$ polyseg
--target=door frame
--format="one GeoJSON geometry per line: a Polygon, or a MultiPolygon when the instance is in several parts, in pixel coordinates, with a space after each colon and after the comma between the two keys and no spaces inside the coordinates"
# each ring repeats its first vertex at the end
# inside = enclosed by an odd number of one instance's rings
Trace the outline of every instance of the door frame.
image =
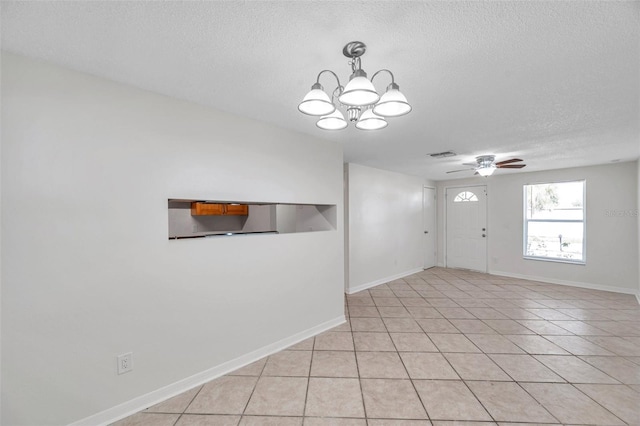
{"type": "MultiPolygon", "coordinates": [[[[469,185],[457,185],[444,187],[444,199],[443,230],[444,261],[444,267],[447,268],[448,257],[447,244],[447,229],[448,215],[447,208],[448,204],[447,193],[449,189],[462,188],[481,187],[485,188],[486,199],[485,208],[486,210],[485,215],[487,224],[486,226],[487,232],[485,242],[486,248],[485,269],[485,273],[489,273],[488,261],[489,255],[489,249],[488,241],[490,237],[488,222],[489,222],[488,209],[489,205],[488,200],[489,193],[488,192],[488,184],[473,184],[469,185]]],[[[463,268],[455,268],[459,270],[463,268]]]]}
{"type": "MultiPolygon", "coordinates": [[[[438,200],[438,194],[437,187],[433,186],[423,185],[423,213],[422,215],[423,227],[422,231],[424,232],[426,223],[424,222],[425,214],[425,203],[424,197],[425,189],[432,189],[434,194],[433,213],[434,225],[433,227],[434,265],[430,268],[439,266],[438,265],[437,246],[438,242],[437,238],[438,238],[437,208],[438,200]]],[[[423,236],[423,271],[425,268],[424,261],[425,255],[424,250],[426,249],[424,239],[424,233],[423,236]]]]}

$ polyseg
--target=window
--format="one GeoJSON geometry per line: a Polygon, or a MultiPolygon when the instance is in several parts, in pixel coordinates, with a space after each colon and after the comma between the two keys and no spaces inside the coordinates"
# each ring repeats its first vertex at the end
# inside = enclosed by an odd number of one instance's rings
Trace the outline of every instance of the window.
{"type": "Polygon", "coordinates": [[[531,259],[549,260],[576,263],[585,263],[585,181],[574,181],[528,185],[524,185],[524,257],[531,259]]]}
{"type": "Polygon", "coordinates": [[[454,202],[477,202],[478,200],[477,196],[472,192],[464,191],[456,195],[455,199],[454,197],[454,202]]]}

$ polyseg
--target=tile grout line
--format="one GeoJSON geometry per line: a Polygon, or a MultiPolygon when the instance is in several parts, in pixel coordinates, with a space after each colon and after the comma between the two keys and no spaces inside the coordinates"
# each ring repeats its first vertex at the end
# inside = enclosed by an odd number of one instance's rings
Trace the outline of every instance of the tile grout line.
{"type": "Polygon", "coordinates": [[[307,383],[303,408],[302,417],[302,421],[304,424],[304,419],[306,415],[308,398],[310,384],[311,374],[311,370],[313,365],[313,361],[315,350],[315,336],[314,336],[311,350],[311,354],[307,378],[307,383]]]}
{"type": "MultiPolygon", "coordinates": [[[[583,359],[583,357],[594,356],[592,355],[579,355],[581,356],[576,356],[576,357],[590,366],[596,369],[609,377],[614,380],[618,382],[617,384],[621,384],[624,385],[629,386],[629,384],[621,381],[615,377],[609,374],[605,371],[601,369],[597,366],[592,364],[587,360],[583,359]]],[[[617,356],[615,357],[606,357],[609,358],[619,358],[626,359],[625,357],[621,356],[617,356]]]]}
{"type": "MultiPolygon", "coordinates": [[[[349,320],[350,332],[354,349],[353,354],[356,365],[356,372],[358,381],[358,385],[360,390],[360,394],[362,401],[363,410],[365,422],[368,426],[369,423],[367,414],[367,410],[363,391],[357,354],[355,342],[355,338],[352,324],[351,319],[351,315],[350,304],[347,299],[347,307],[349,310],[349,320]]],[[[375,305],[375,301],[368,290],[366,290],[373,302],[376,309],[379,313],[377,306],[375,305]]]]}
{"type": "Polygon", "coordinates": [[[202,384],[198,390],[185,407],[179,415],[175,422],[173,426],[176,426],[180,420],[186,413],[186,412],[189,407],[200,393],[204,387],[205,385],[206,384],[202,384]]]}
{"type": "Polygon", "coordinates": [[[271,355],[267,356],[263,366],[262,367],[250,394],[241,413],[240,412],[240,417],[238,421],[238,425],[240,423],[245,415],[246,410],[257,387],[257,385],[260,380],[268,362],[271,355]]]}
{"type": "Polygon", "coordinates": [[[606,411],[611,414],[615,417],[620,420],[625,424],[627,424],[626,422],[606,407],[601,404],[596,400],[592,398],[587,394],[581,390],[573,383],[569,383],[572,387],[592,401],[596,404],[601,407],[606,411]]]}

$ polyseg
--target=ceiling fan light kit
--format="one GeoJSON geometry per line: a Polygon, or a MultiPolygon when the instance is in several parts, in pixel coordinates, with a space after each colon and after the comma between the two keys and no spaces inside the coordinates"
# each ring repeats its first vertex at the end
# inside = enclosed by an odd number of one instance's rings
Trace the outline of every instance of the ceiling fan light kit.
{"type": "Polygon", "coordinates": [[[382,69],[373,74],[370,81],[367,74],[361,67],[361,57],[366,51],[366,44],[354,40],[343,47],[343,54],[351,60],[352,73],[346,86],[342,86],[336,73],[330,70],[324,70],[319,73],[316,81],[297,108],[304,114],[321,117],[315,125],[324,130],[340,130],[347,127],[348,123],[343,114],[338,107],[346,108],[348,121],[355,123],[355,127],[362,130],[376,130],[384,128],[388,125],[386,118],[401,116],[409,113],[412,108],[404,95],[400,92],[399,87],[395,82],[393,73],[386,69],[382,69]],[[391,81],[382,97],[378,94],[373,84],[374,79],[381,71],[390,74],[391,81]],[[337,81],[337,86],[333,91],[331,97],[325,92],[320,82],[320,77],[325,73],[331,73],[337,81]]]}
{"type": "Polygon", "coordinates": [[[487,177],[493,174],[493,173],[496,169],[496,167],[495,165],[491,165],[491,166],[479,168],[477,169],[477,173],[482,176],[485,177],[487,177]]]}
{"type": "Polygon", "coordinates": [[[496,169],[503,168],[508,168],[519,169],[525,167],[527,164],[511,164],[514,163],[524,161],[521,159],[515,158],[501,161],[496,163],[494,155],[484,155],[476,157],[476,163],[463,163],[463,165],[474,166],[476,167],[469,169],[456,170],[445,172],[448,173],[453,173],[465,171],[475,170],[476,174],[485,177],[491,176],[495,171],[496,169]]]}

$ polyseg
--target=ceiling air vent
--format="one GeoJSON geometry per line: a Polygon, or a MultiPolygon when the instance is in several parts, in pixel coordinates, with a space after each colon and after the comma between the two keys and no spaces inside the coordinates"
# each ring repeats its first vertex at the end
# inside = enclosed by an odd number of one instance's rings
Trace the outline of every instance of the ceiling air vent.
{"type": "Polygon", "coordinates": [[[437,153],[426,154],[434,158],[441,158],[452,157],[457,155],[455,152],[451,151],[447,151],[443,152],[437,153]]]}

